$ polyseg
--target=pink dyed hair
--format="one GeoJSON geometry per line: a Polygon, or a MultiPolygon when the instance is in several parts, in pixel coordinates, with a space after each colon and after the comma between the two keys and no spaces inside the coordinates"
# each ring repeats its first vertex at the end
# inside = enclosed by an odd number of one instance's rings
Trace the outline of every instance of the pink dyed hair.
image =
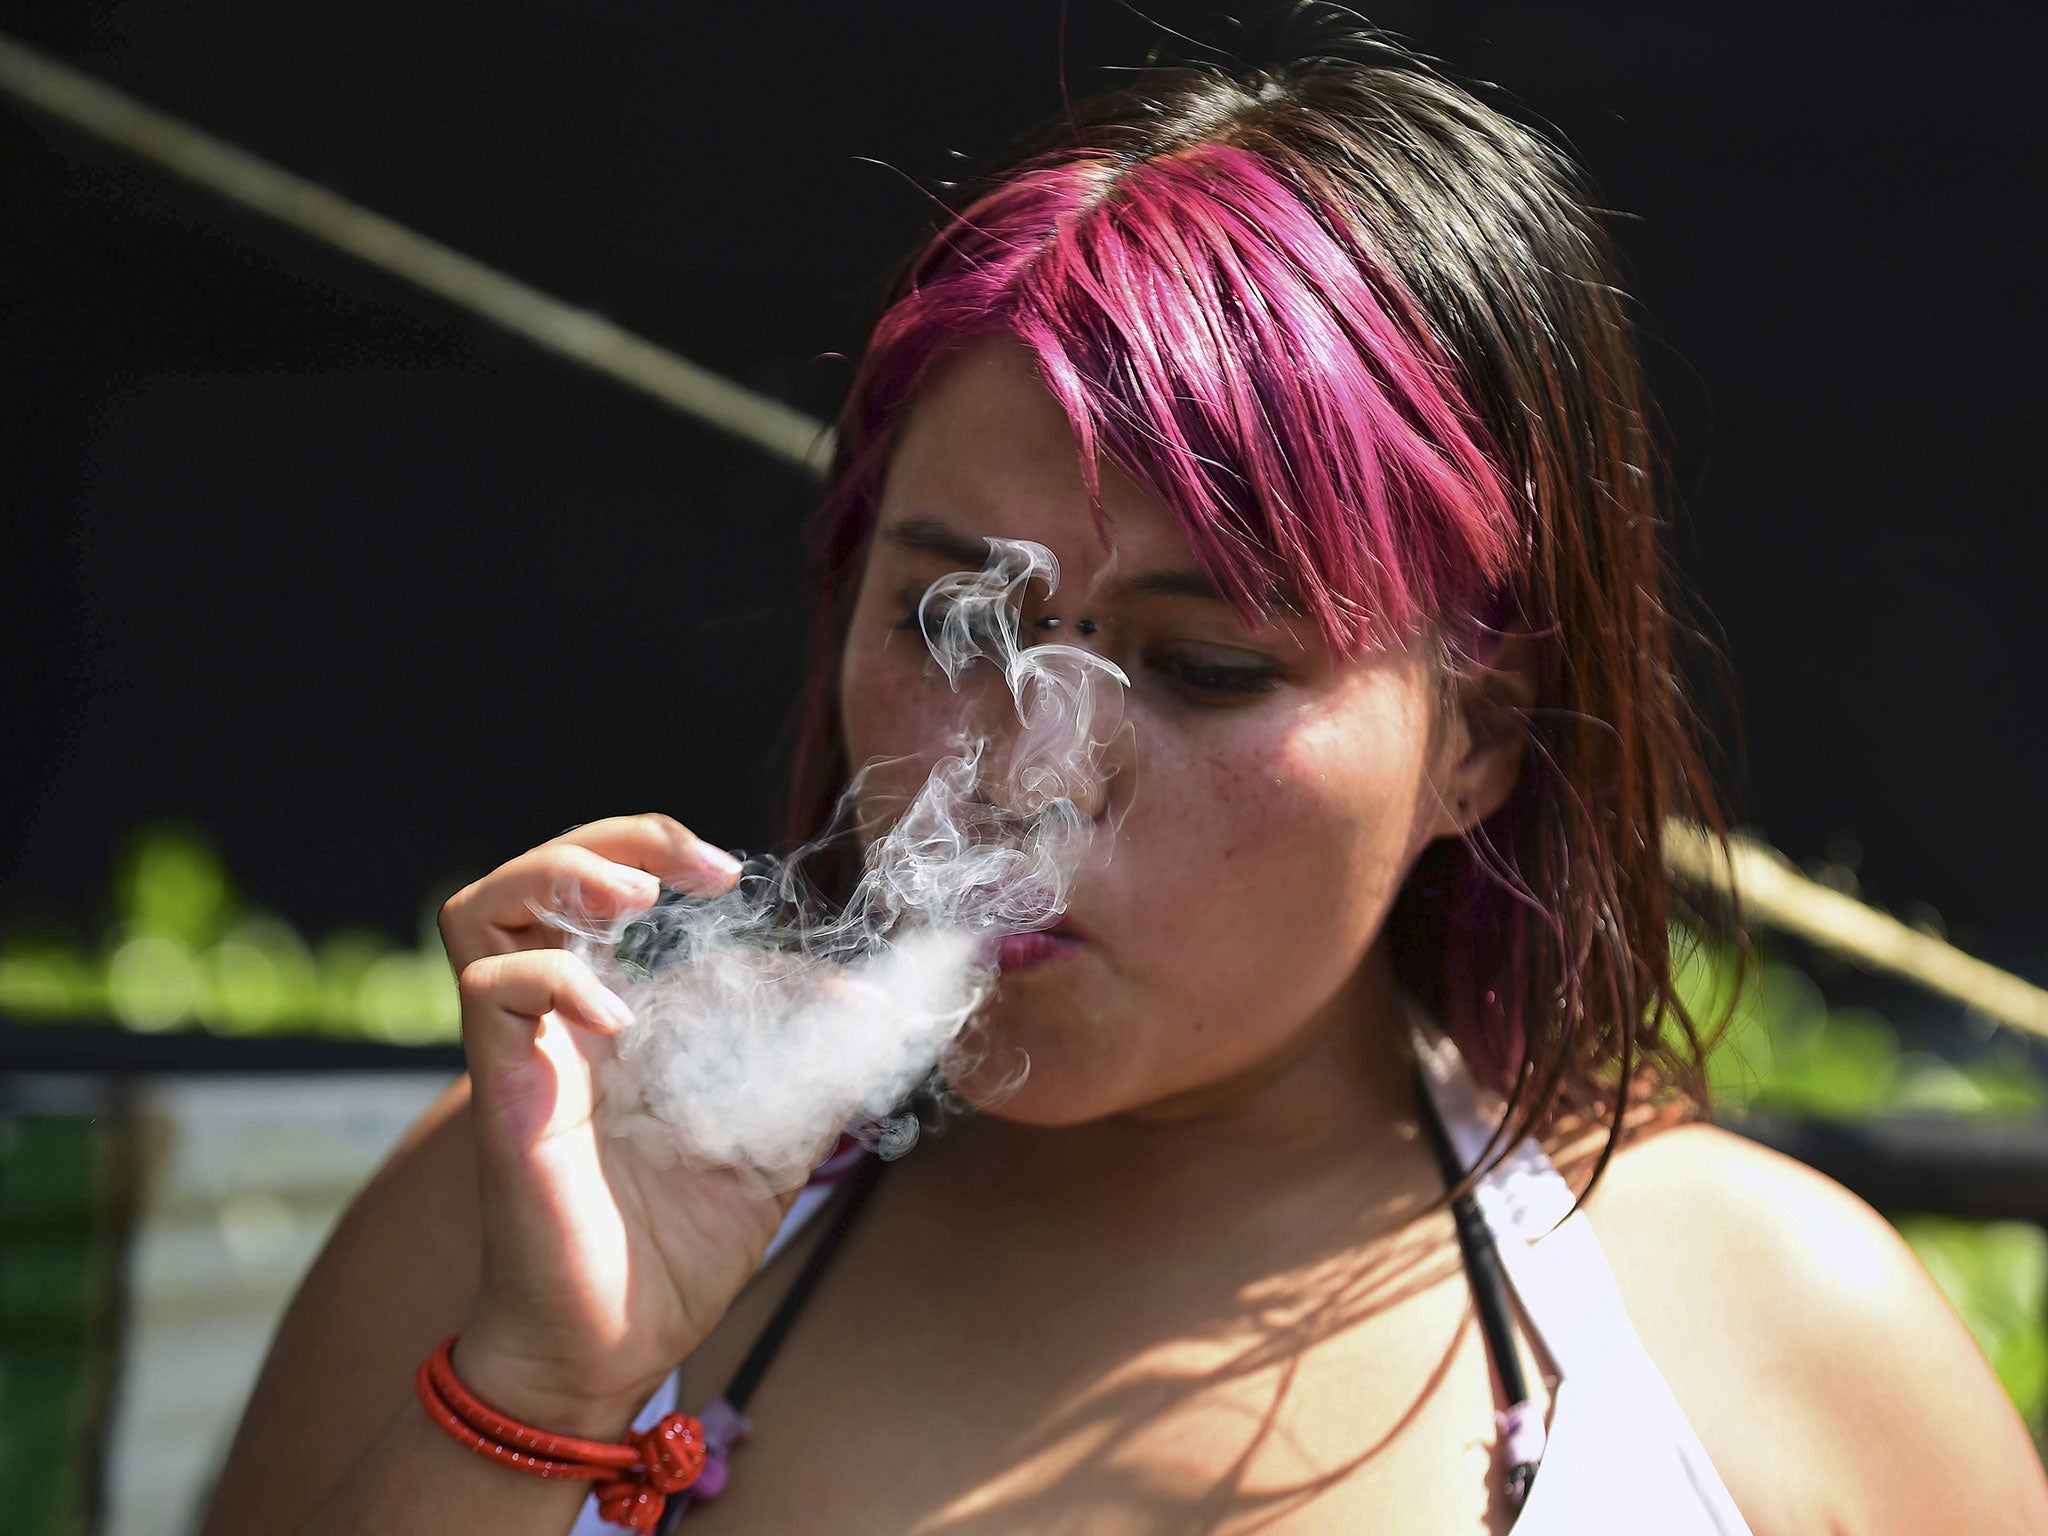
{"type": "Polygon", "coordinates": [[[1722,826],[1672,664],[1653,439],[1631,337],[1599,231],[1564,162],[1540,140],[1404,56],[1375,43],[1365,60],[1326,59],[1246,78],[1211,70],[1167,71],[1068,115],[968,196],[913,257],[873,330],[838,421],[837,459],[810,545],[820,600],[790,808],[793,837],[819,828],[847,773],[835,712],[837,659],[896,428],[935,366],[978,337],[1008,335],[1028,346],[1072,424],[1084,469],[1106,455],[1177,515],[1204,569],[1247,614],[1275,600],[1307,613],[1344,654],[1432,629],[1450,666],[1481,664],[1498,626],[1533,637],[1540,706],[1524,721],[1533,769],[1485,829],[1426,854],[1390,923],[1397,967],[1511,1102],[1507,1130],[1530,1128],[1561,1107],[1620,1118],[1640,1086],[1704,1107],[1703,1037],[1672,989],[1660,825],[1674,811],[1722,826]]]}
{"type": "Polygon", "coordinates": [[[906,292],[876,325],[855,391],[862,419],[841,424],[869,449],[868,462],[840,481],[832,514],[859,523],[870,517],[893,421],[935,362],[976,336],[1003,332],[1027,344],[1068,415],[1089,480],[1100,450],[1177,514],[1201,565],[1247,613],[1279,593],[1312,617],[1341,651],[1408,634],[1422,619],[1476,613],[1511,571],[1517,534],[1507,492],[1450,360],[1403,297],[1348,244],[1340,221],[1309,206],[1269,162],[1237,146],[1210,143],[1129,170],[1104,157],[1074,156],[1031,166],[969,205],[920,260],[906,292]]]}

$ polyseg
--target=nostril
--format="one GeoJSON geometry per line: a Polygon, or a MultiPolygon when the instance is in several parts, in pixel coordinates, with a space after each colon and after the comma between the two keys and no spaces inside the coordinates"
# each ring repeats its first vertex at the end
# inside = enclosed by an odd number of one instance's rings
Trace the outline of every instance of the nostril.
{"type": "Polygon", "coordinates": [[[1050,761],[1026,751],[1007,761],[989,762],[974,800],[1006,815],[1029,818],[1061,803],[1072,804],[1088,815],[1107,797],[1109,772],[1093,751],[1074,760],[1050,761]]]}
{"type": "Polygon", "coordinates": [[[1084,775],[1062,775],[1041,770],[1026,783],[979,793],[972,802],[974,817],[986,832],[1000,838],[1028,841],[1049,835],[1070,836],[1099,819],[1107,803],[1106,787],[1100,781],[1074,782],[1084,775]]]}

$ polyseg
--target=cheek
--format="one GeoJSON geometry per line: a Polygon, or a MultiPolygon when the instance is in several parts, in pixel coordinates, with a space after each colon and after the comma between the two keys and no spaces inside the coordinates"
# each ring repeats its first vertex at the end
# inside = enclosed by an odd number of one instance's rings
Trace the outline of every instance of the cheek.
{"type": "Polygon", "coordinates": [[[1414,855],[1418,808],[1425,780],[1422,722],[1397,711],[1373,711],[1366,719],[1340,718],[1320,721],[1290,737],[1271,768],[1281,787],[1274,792],[1274,816],[1287,819],[1289,826],[1275,832],[1313,873],[1319,899],[1336,909],[1361,904],[1372,909],[1403,877],[1414,855]]]}
{"type": "Polygon", "coordinates": [[[1386,866],[1403,862],[1410,839],[1419,776],[1409,754],[1387,751],[1385,739],[1363,738],[1340,722],[1317,721],[1262,749],[1212,766],[1217,782],[1214,836],[1222,858],[1261,870],[1280,862],[1300,872],[1302,882],[1324,903],[1340,902],[1361,883],[1378,884],[1374,876],[1386,866]]]}
{"type": "Polygon", "coordinates": [[[1200,923],[1201,941],[1243,955],[1316,952],[1341,968],[1371,941],[1414,857],[1425,790],[1427,714],[1400,690],[1389,690],[1210,731],[1208,741],[1158,753],[1147,766],[1133,811],[1152,845],[1134,847],[1132,864],[1149,865],[1150,899],[1172,900],[1172,892],[1203,891],[1201,903],[1175,903],[1181,933],[1188,915],[1200,923]]]}
{"type": "Polygon", "coordinates": [[[925,782],[933,763],[947,754],[960,719],[961,701],[923,661],[924,651],[919,637],[885,630],[886,639],[849,640],[842,664],[839,700],[849,764],[856,770],[873,765],[865,783],[877,796],[912,796],[925,782]]]}

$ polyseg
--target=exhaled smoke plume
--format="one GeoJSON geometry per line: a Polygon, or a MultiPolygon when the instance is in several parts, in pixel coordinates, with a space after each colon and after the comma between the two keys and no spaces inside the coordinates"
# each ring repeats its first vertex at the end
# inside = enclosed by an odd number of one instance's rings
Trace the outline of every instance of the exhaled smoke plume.
{"type": "Polygon", "coordinates": [[[959,703],[957,729],[921,789],[898,814],[861,792],[866,768],[843,796],[830,836],[869,835],[859,884],[842,910],[827,910],[802,875],[807,848],[786,861],[754,860],[735,891],[713,900],[672,896],[634,922],[603,929],[554,913],[601,978],[631,1004],[636,1020],[601,1071],[609,1131],[640,1136],[698,1162],[755,1169],[780,1188],[798,1182],[839,1129],[890,1117],[929,1075],[972,1060],[968,1026],[992,988],[999,939],[1055,923],[1103,828],[1109,746],[1122,731],[1123,672],[1106,659],[1072,645],[1021,643],[1021,604],[1034,579],[1051,592],[1059,576],[1051,552],[1031,543],[993,539],[984,570],[946,575],[925,592],[918,619],[932,656],[932,687],[950,686],[959,703]],[[995,667],[1006,690],[964,686],[974,667],[995,667]]]}

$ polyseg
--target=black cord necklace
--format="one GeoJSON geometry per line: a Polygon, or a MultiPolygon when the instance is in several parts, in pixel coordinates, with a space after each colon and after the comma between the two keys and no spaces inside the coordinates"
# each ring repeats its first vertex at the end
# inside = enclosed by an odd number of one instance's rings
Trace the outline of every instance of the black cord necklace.
{"type": "MultiPolygon", "coordinates": [[[[874,1190],[887,1164],[871,1152],[849,1173],[838,1206],[789,1289],[727,1383],[719,1400],[736,1415],[741,1415],[874,1190]]],[[[692,1500],[687,1490],[670,1498],[657,1527],[657,1536],[673,1536],[692,1500]]]]}
{"type": "MultiPolygon", "coordinates": [[[[1486,1347],[1509,1407],[1501,1417],[1511,1424],[1534,1411],[1512,1325],[1506,1278],[1492,1230],[1481,1212],[1471,1190],[1452,1201],[1455,1229],[1486,1347]]],[[[1418,1064],[1415,1090],[1447,1190],[1456,1188],[1467,1172],[1452,1146],[1433,1096],[1418,1064]]],[[[1511,1462],[1506,1477],[1506,1491],[1512,1507],[1521,1507],[1539,1466],[1535,1458],[1511,1462]]],[[[1515,1436],[1509,1433],[1510,1451],[1515,1436]]]]}
{"type": "MultiPolygon", "coordinates": [[[[792,1284],[730,1378],[720,1400],[736,1414],[742,1413],[874,1190],[886,1164],[872,1153],[852,1170],[837,1208],[792,1284]]],[[[1506,1279],[1492,1233],[1470,1191],[1452,1202],[1458,1239],[1486,1345],[1512,1415],[1532,1409],[1511,1322],[1506,1279]]],[[[1454,1189],[1465,1175],[1418,1067],[1416,1091],[1447,1189],[1454,1189]]],[[[1511,1464],[1505,1481],[1509,1500],[1519,1509],[1534,1478],[1538,1463],[1531,1459],[1511,1464]]],[[[673,1536],[691,1501],[687,1491],[670,1499],[657,1530],[659,1536],[673,1536]]]]}

